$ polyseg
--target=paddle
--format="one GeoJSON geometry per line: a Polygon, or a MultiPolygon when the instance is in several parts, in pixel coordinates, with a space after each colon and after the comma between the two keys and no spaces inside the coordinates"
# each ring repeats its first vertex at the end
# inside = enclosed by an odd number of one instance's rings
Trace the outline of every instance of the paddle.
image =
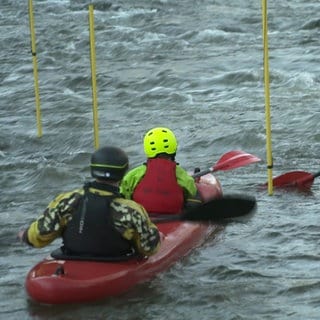
{"type": "Polygon", "coordinates": [[[234,150],[236,151],[232,151],[228,152],[221,157],[214,166],[210,168],[193,174],[192,177],[195,178],[200,177],[206,174],[221,170],[221,171],[225,170],[229,170],[233,169],[253,163],[261,161],[261,159],[253,155],[240,150],[234,150]]]}
{"type": "Polygon", "coordinates": [[[208,222],[219,223],[229,219],[242,217],[247,216],[251,213],[253,213],[256,208],[256,202],[255,198],[251,197],[247,197],[236,195],[228,195],[217,198],[218,199],[213,199],[194,208],[191,208],[180,214],[164,215],[150,215],[151,219],[154,223],[168,222],[175,221],[185,221],[208,222]]]}
{"type": "Polygon", "coordinates": [[[313,182],[316,177],[320,176],[320,171],[314,174],[308,173],[310,172],[300,171],[292,171],[273,178],[273,186],[276,187],[286,187],[309,188],[312,186],[313,182]]]}

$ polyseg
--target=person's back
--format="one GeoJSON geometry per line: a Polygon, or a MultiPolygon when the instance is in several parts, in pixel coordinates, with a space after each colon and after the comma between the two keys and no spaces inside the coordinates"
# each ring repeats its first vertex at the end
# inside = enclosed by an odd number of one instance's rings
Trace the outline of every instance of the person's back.
{"type": "Polygon", "coordinates": [[[120,187],[120,191],[126,198],[131,199],[141,204],[150,213],[154,213],[173,214],[181,212],[185,206],[198,205],[201,201],[197,193],[196,185],[193,178],[182,168],[175,162],[175,157],[178,144],[175,136],[171,130],[167,128],[155,128],[148,131],[144,138],[144,149],[147,159],[146,163],[128,172],[122,180],[120,187]]]}
{"type": "Polygon", "coordinates": [[[90,183],[86,183],[84,187],[71,192],[61,194],[52,201],[42,215],[30,225],[28,229],[20,234],[20,238],[34,247],[42,247],[50,243],[60,235],[63,239],[63,245],[62,250],[63,254],[71,256],[94,257],[118,257],[128,255],[134,251],[140,255],[151,255],[156,252],[160,244],[160,236],[157,228],[150,220],[144,208],[136,202],[122,198],[119,192],[118,184],[128,168],[128,159],[125,153],[120,149],[112,147],[107,147],[97,150],[91,157],[91,174],[96,180],[90,183]]]}

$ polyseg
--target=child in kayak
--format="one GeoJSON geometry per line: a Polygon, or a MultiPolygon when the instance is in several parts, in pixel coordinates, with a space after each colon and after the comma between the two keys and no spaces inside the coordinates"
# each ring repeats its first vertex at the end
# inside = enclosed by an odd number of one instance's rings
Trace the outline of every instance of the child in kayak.
{"type": "Polygon", "coordinates": [[[123,179],[120,186],[120,191],[127,199],[131,199],[143,205],[148,213],[173,214],[181,212],[183,208],[192,206],[199,205],[201,202],[194,179],[181,167],[175,161],[178,144],[175,135],[170,129],[162,127],[158,127],[150,130],[145,134],[144,141],[144,151],[147,157],[147,162],[133,169],[126,174],[123,179]]]}
{"type": "Polygon", "coordinates": [[[149,256],[157,252],[160,245],[160,237],[157,227],[151,222],[145,209],[139,204],[131,200],[125,199],[119,193],[119,183],[128,168],[128,157],[124,151],[115,147],[102,147],[91,155],[91,174],[96,180],[85,184],[82,188],[70,192],[59,194],[48,206],[42,215],[25,230],[21,230],[18,235],[21,241],[38,248],[46,246],[59,236],[63,239],[62,252],[67,255],[90,257],[117,257],[129,255],[134,251],[137,255],[149,256]]]}

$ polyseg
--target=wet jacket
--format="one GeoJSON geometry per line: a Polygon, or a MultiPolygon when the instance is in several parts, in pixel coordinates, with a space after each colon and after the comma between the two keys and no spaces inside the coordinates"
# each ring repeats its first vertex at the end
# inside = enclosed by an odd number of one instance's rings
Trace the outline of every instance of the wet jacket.
{"type": "Polygon", "coordinates": [[[133,201],[121,198],[118,193],[118,188],[109,185],[93,182],[87,187],[75,190],[71,192],[61,194],[52,201],[41,216],[31,224],[26,233],[26,242],[35,247],[44,247],[60,236],[63,238],[65,248],[73,253],[80,254],[85,254],[113,256],[124,254],[133,248],[138,254],[146,256],[151,255],[158,250],[160,243],[160,238],[158,230],[155,225],[151,222],[146,212],[143,207],[133,201]]]}
{"type": "Polygon", "coordinates": [[[201,202],[194,179],[182,168],[172,160],[158,158],[153,159],[148,159],[147,163],[133,169],[126,174],[123,179],[120,186],[120,192],[128,199],[136,199],[137,202],[142,203],[147,211],[151,213],[178,213],[184,207],[199,205],[201,202]],[[141,190],[139,186],[142,181],[144,186],[145,191],[141,190]],[[181,207],[181,190],[183,195],[183,204],[181,207]],[[155,204],[151,204],[151,198],[157,202],[155,204]],[[164,189],[166,183],[168,183],[167,188],[168,193],[164,189]],[[162,179],[161,183],[155,180],[162,179]],[[147,182],[143,182],[144,177],[147,182]],[[153,193],[151,197],[149,191],[153,193]],[[172,175],[174,175],[175,182],[173,179],[172,175]],[[177,201],[174,205],[173,201],[177,201]],[[161,189],[160,195],[158,194],[161,189]],[[180,209],[179,211],[175,210],[180,209]]]}

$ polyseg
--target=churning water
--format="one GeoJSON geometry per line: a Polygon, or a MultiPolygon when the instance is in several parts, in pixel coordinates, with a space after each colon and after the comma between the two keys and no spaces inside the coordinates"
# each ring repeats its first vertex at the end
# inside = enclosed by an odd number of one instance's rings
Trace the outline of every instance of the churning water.
{"type": "MultiPolygon", "coordinates": [[[[263,70],[262,10],[260,1],[228,0],[181,0],[93,1],[95,29],[99,136],[100,145],[111,144],[124,148],[129,154],[132,167],[144,161],[142,137],[153,126],[167,126],[175,132],[179,142],[178,162],[189,171],[196,167],[204,169],[214,164],[227,151],[240,149],[261,157],[260,163],[230,171],[216,172],[225,193],[238,193],[256,196],[259,210],[249,222],[230,224],[203,246],[149,283],[141,285],[122,296],[89,305],[54,307],[37,305],[28,299],[24,289],[24,279],[29,269],[60,244],[59,240],[42,250],[29,248],[17,242],[16,235],[19,229],[35,219],[57,194],[81,185],[89,175],[88,162],[94,147],[88,12],[88,2],[79,0],[33,0],[36,37],[43,136],[37,137],[32,59],[30,45],[28,2],[18,0],[1,0],[0,68],[0,166],[1,170],[0,291],[0,319],[185,319],[320,319],[319,243],[320,239],[319,180],[315,180],[311,194],[276,190],[272,197],[258,187],[267,180],[265,113],[263,70]]],[[[270,1],[268,5],[271,123],[272,128],[273,174],[277,175],[293,170],[318,171],[320,160],[319,102],[320,98],[320,2],[301,0],[270,1]]]]}

